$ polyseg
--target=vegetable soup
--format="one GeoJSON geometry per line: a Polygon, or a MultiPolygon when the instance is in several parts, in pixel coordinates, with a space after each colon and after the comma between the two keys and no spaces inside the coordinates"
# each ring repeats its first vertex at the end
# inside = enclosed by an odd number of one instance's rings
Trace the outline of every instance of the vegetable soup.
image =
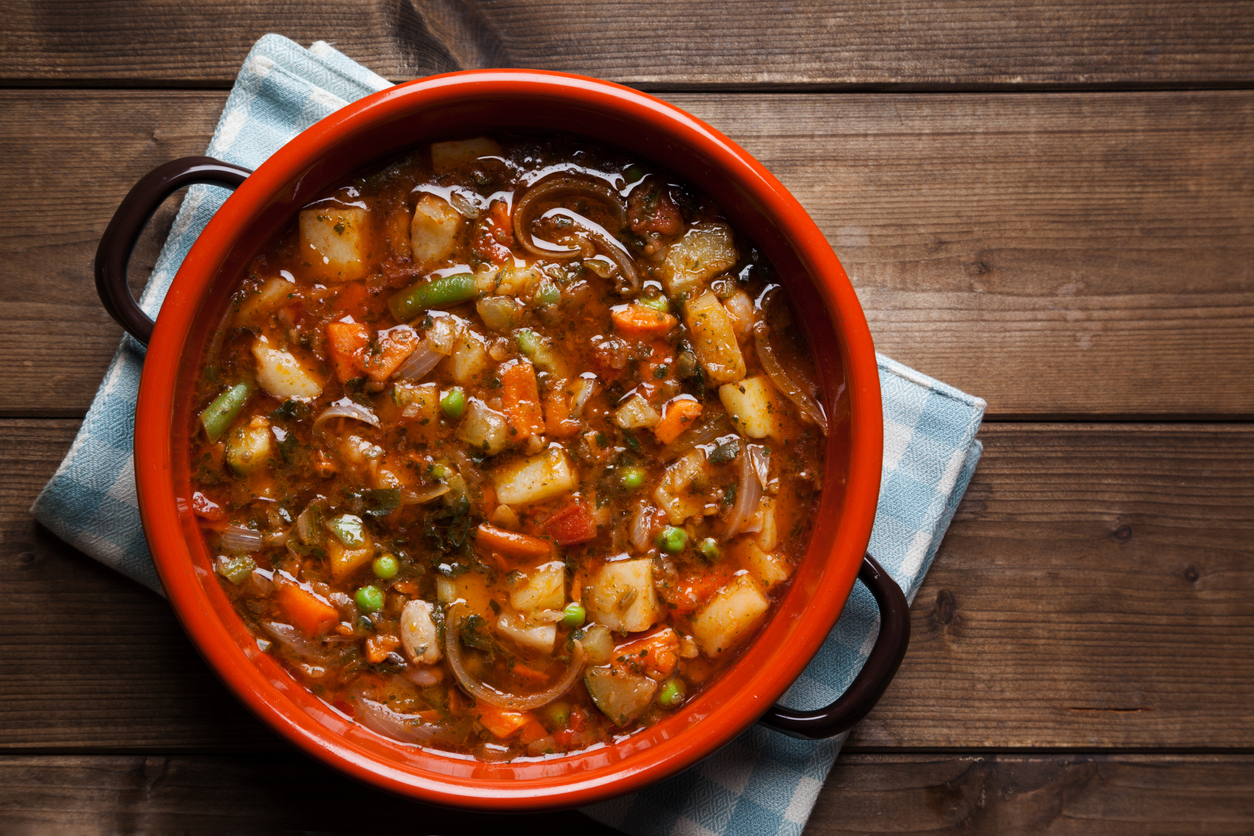
{"type": "Polygon", "coordinates": [[[678,709],[731,665],[763,623],[805,552],[817,500],[828,424],[805,347],[771,266],[706,196],[651,165],[576,139],[515,135],[432,143],[307,205],[250,265],[201,361],[194,407],[193,500],[221,585],[262,649],[343,715],[391,739],[490,760],[544,757],[582,750],[651,725],[678,709]]]}

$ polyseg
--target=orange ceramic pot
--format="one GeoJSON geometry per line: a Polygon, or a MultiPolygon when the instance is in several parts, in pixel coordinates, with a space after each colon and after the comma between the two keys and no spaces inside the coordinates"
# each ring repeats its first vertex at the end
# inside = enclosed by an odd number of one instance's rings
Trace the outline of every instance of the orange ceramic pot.
{"type": "Polygon", "coordinates": [[[868,711],[897,668],[908,636],[908,612],[897,586],[864,557],[876,510],[882,458],[882,418],[876,359],[864,314],[842,266],[807,212],[761,164],[713,128],[663,101],[627,88],[586,78],[532,71],[482,71],[432,77],[388,89],[346,107],[300,134],[253,173],[203,158],[171,164],[146,177],[124,202],[101,244],[96,275],[107,309],[141,340],[151,326],[125,290],[125,262],[143,223],[163,197],[187,181],[215,182],[238,186],[197,240],[174,280],[149,340],[136,417],[135,460],[140,507],[150,549],[172,605],[194,643],[223,681],[257,716],[306,753],[362,781],[428,802],[493,810],[532,810],[590,803],[637,789],[691,766],[760,719],[793,735],[816,737],[846,728],[868,711]],[[827,440],[826,480],[809,550],[775,612],[734,667],[673,716],[610,746],[540,761],[486,764],[402,744],[359,726],[294,681],[272,658],[261,652],[221,591],[190,507],[189,454],[192,378],[209,334],[219,319],[236,278],[270,238],[301,206],[350,175],[431,140],[511,129],[549,130],[580,134],[659,164],[705,190],[774,263],[817,357],[829,416],[848,410],[848,421],[827,440]],[[880,643],[854,688],[831,711],[795,713],[771,707],[816,653],[839,615],[860,572],[880,600],[883,613],[880,643]]]}

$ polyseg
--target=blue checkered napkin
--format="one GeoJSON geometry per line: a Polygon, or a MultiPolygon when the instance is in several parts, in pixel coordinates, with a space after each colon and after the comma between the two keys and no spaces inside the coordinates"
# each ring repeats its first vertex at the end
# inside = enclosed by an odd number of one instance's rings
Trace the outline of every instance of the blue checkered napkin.
{"type": "MultiPolygon", "coordinates": [[[[885,454],[882,487],[870,551],[913,599],[974,470],[982,447],[975,437],[985,403],[883,357],[878,358],[885,413],[885,454]]],[[[716,834],[761,836],[801,832],[843,740],[802,743],[756,725],[715,755],[681,775],[630,796],[585,810],[590,816],[633,834],[716,834]]],[[[118,350],[70,452],[31,510],[38,519],[66,542],[158,592],[162,590],[143,538],[137,506],[132,459],[133,420],[144,348],[126,336],[118,350]]],[[[389,85],[322,42],[307,50],[284,38],[268,34],[256,44],[243,65],[207,153],[253,169],[296,134],[347,103],[389,85]]],[[[876,635],[878,614],[871,595],[858,584],[830,638],[785,697],[784,703],[803,710],[827,704],[844,691],[864,662],[876,635]]],[[[153,316],[192,243],[228,194],[220,188],[199,186],[190,189],[140,303],[153,316]]]]}

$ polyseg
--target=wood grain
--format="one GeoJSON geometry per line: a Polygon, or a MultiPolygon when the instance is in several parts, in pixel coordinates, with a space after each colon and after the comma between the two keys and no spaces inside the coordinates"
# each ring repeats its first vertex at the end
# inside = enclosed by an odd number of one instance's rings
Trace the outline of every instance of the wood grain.
{"type": "Polygon", "coordinates": [[[0,79],[4,84],[228,86],[252,43],[266,32],[280,32],[305,44],[320,38],[395,81],[455,69],[526,67],[573,72],[656,89],[704,86],[814,85],[914,89],[1220,85],[1249,84],[1254,78],[1254,18],[1240,0],[1067,0],[1045,4],[1022,0],[997,4],[968,0],[938,4],[915,0],[875,3],[759,3],[752,0],[727,0],[714,11],[700,3],[563,0],[538,4],[519,0],[374,0],[349,4],[310,0],[269,0],[244,4],[220,0],[181,4],[167,0],[29,0],[11,5],[0,40],[0,79]]]}
{"type": "MultiPolygon", "coordinates": [[[[672,95],[674,102],[723,129],[763,161],[798,196],[841,256],[861,297],[880,351],[988,400],[990,416],[1014,418],[1249,418],[1254,407],[1254,197],[1254,92],[1177,93],[976,95],[672,95]]],[[[0,229],[0,363],[0,415],[83,415],[120,333],[96,302],[89,269],[98,237],[129,185],[158,162],[204,149],[224,99],[220,93],[32,92],[0,92],[0,152],[26,164],[0,170],[0,189],[10,222],[0,229]]],[[[152,241],[136,259],[135,275],[156,256],[152,241]]]]}
{"type": "MultiPolygon", "coordinates": [[[[879,833],[987,835],[1030,833],[1048,836],[1138,834],[1247,834],[1254,828],[1254,803],[1248,790],[1254,780],[1254,759],[1249,756],[937,755],[874,755],[845,753],[832,769],[804,832],[809,836],[879,833]]],[[[426,833],[476,833],[500,826],[501,818],[420,805],[347,781],[297,754],[245,757],[169,755],[0,756],[0,816],[11,831],[72,832],[86,836],[124,832],[175,832],[189,834],[240,832],[263,834],[284,832],[357,833],[367,821],[371,829],[426,833]]],[[[510,834],[548,836],[558,831],[603,836],[616,832],[572,810],[544,815],[510,816],[510,834]]]]}
{"type": "MultiPolygon", "coordinates": [[[[1254,718],[1248,697],[1254,683],[1254,426],[986,425],[986,451],[969,493],[913,606],[913,639],[905,664],[878,707],[855,731],[850,749],[920,747],[957,749],[1027,747],[1098,749],[1163,747],[1254,748],[1254,718]]],[[[55,540],[29,519],[25,510],[72,440],[75,421],[0,421],[0,457],[10,470],[0,489],[0,630],[0,748],[51,751],[274,751],[282,745],[240,709],[198,659],[163,601],[55,540]]]]}

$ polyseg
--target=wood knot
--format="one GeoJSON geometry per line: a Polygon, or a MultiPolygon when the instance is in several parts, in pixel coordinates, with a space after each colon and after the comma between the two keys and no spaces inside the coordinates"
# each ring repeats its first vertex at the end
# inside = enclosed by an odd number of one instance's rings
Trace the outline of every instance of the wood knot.
{"type": "Polygon", "coordinates": [[[34,564],[39,559],[35,552],[28,551],[19,553],[17,559],[20,566],[28,566],[34,564]]]}
{"type": "Polygon", "coordinates": [[[952,592],[946,589],[941,589],[937,596],[935,606],[935,613],[937,621],[943,625],[948,625],[952,623],[956,614],[956,600],[952,592]]]}
{"type": "Polygon", "coordinates": [[[1189,566],[1184,570],[1183,576],[1188,583],[1196,583],[1200,577],[1199,571],[1195,567],[1189,566]]]}
{"type": "Polygon", "coordinates": [[[1126,524],[1121,524],[1112,532],[1112,536],[1118,543],[1123,544],[1129,541],[1132,536],[1132,528],[1126,524]]]}

